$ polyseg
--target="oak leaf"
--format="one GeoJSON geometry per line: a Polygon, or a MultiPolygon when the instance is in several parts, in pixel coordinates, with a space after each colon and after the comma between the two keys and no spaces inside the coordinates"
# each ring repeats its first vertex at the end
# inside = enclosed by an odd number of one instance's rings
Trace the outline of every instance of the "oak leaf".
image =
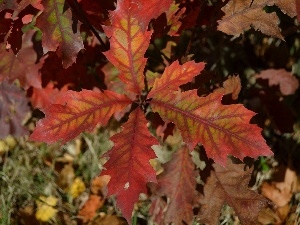
{"type": "Polygon", "coordinates": [[[152,32],[146,31],[149,21],[163,12],[164,8],[168,9],[168,6],[171,1],[167,0],[160,1],[156,0],[146,1],[134,1],[125,0],[121,1],[118,1],[116,9],[110,13],[111,26],[107,27],[103,27],[105,33],[110,39],[110,50],[104,53],[108,59],[120,72],[119,78],[124,82],[126,90],[139,95],[144,88],[144,77],[143,73],[147,61],[144,55],[149,45],[152,32]]]}
{"type": "Polygon", "coordinates": [[[226,165],[227,155],[230,154],[242,160],[246,156],[255,158],[262,155],[272,155],[272,153],[261,135],[261,129],[255,125],[249,124],[250,119],[256,114],[240,104],[230,105],[222,105],[221,100],[224,93],[220,92],[215,92],[205,97],[197,97],[197,90],[190,91],[173,93],[167,92],[161,92],[156,94],[152,99],[150,105],[155,113],[157,111],[165,122],[173,122],[180,130],[184,141],[190,150],[193,150],[196,145],[200,142],[204,147],[208,157],[214,159],[215,162],[224,166],[226,165]]]}
{"type": "Polygon", "coordinates": [[[169,224],[173,222],[176,224],[181,224],[183,220],[187,224],[191,224],[193,219],[193,201],[195,196],[196,178],[194,171],[195,166],[189,154],[188,148],[184,147],[173,154],[173,156],[171,160],[163,166],[164,170],[163,173],[158,176],[158,183],[160,187],[159,193],[166,195],[169,199],[167,209],[164,210],[164,224],[169,224]]]}
{"type": "Polygon", "coordinates": [[[8,81],[12,82],[18,78],[23,88],[27,89],[31,86],[38,88],[41,88],[41,79],[39,71],[43,65],[44,61],[44,58],[40,59],[39,63],[36,63],[37,59],[37,55],[33,48],[33,44],[31,40],[34,33],[34,30],[28,32],[23,35],[23,40],[22,47],[16,56],[11,50],[7,51],[4,43],[0,44],[0,59],[1,57],[0,66],[0,82],[4,80],[8,80],[8,81]]]}
{"type": "Polygon", "coordinates": [[[275,12],[270,13],[266,13],[263,8],[267,5],[272,5],[277,1],[271,0],[256,1],[248,0],[230,0],[222,9],[226,15],[222,19],[218,21],[218,30],[230,35],[237,37],[246,30],[250,29],[252,27],[257,30],[259,30],[263,33],[267,35],[274,36],[283,39],[278,26],[279,20],[275,12]]]}
{"type": "Polygon", "coordinates": [[[155,80],[153,87],[148,95],[148,99],[166,90],[172,92],[172,91],[176,91],[180,85],[187,83],[190,81],[204,69],[205,63],[196,63],[193,61],[188,62],[180,66],[178,61],[174,61],[171,65],[167,67],[161,77],[155,80]]]}
{"type": "Polygon", "coordinates": [[[146,182],[156,182],[156,174],[154,170],[150,165],[149,160],[156,157],[154,152],[151,147],[153,145],[157,145],[158,141],[151,135],[146,126],[147,122],[140,108],[136,109],[130,114],[129,119],[123,126],[123,131],[110,138],[114,142],[114,146],[107,154],[110,160],[103,166],[107,169],[102,171],[101,175],[108,175],[112,177],[108,184],[108,195],[115,194],[116,196],[117,206],[121,209],[124,216],[130,225],[131,222],[132,211],[135,203],[138,199],[140,193],[147,193],[146,182]]]}
{"type": "Polygon", "coordinates": [[[250,180],[253,168],[244,170],[245,164],[233,164],[230,160],[225,168],[216,164],[213,165],[215,171],[212,171],[204,187],[204,197],[200,200],[201,206],[199,215],[202,223],[213,225],[219,224],[219,217],[221,209],[224,204],[227,204],[232,207],[243,225],[253,225],[258,223],[257,220],[258,214],[263,207],[267,206],[268,201],[262,196],[248,188],[248,184],[250,180]]]}
{"type": "Polygon", "coordinates": [[[141,27],[143,31],[145,31],[151,19],[154,19],[164,12],[167,11],[170,6],[172,2],[172,0],[150,0],[146,1],[136,0],[123,0],[125,8],[126,10],[126,6],[132,7],[130,9],[132,15],[138,19],[141,27]]]}
{"type": "Polygon", "coordinates": [[[107,90],[101,93],[88,90],[84,90],[80,92],[70,91],[61,94],[54,103],[42,110],[45,113],[46,117],[38,122],[34,132],[30,135],[31,140],[39,141],[43,141],[50,144],[61,140],[62,144],[74,138],[82,132],[85,131],[90,131],[94,129],[97,124],[105,125],[114,113],[123,109],[132,102],[124,95],[120,95],[107,90]]]}
{"type": "Polygon", "coordinates": [[[46,87],[41,88],[37,88],[33,87],[33,91],[31,97],[30,96],[31,103],[34,108],[44,108],[55,102],[57,97],[62,93],[67,91],[69,87],[65,86],[60,90],[59,91],[56,87],[55,89],[53,82],[49,82],[46,87]]]}
{"type": "Polygon", "coordinates": [[[62,59],[64,68],[66,68],[73,64],[76,60],[77,54],[84,46],[80,34],[78,25],[74,34],[73,27],[71,11],[70,9],[64,10],[65,0],[43,0],[44,10],[41,15],[37,18],[36,22],[36,26],[42,31],[42,44],[44,53],[47,53],[49,51],[56,51],[57,55],[62,59]]]}
{"type": "Polygon", "coordinates": [[[289,72],[284,69],[269,69],[261,71],[259,74],[256,75],[257,78],[265,79],[268,79],[269,83],[268,81],[269,86],[278,85],[279,85],[280,90],[283,95],[291,95],[295,93],[299,86],[299,82],[296,77],[293,76],[291,72],[289,72]]]}

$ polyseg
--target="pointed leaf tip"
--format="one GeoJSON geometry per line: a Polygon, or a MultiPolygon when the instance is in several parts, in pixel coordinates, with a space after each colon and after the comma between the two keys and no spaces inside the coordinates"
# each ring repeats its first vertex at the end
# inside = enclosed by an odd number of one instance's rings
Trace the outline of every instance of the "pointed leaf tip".
{"type": "Polygon", "coordinates": [[[134,204],[138,199],[140,193],[147,193],[146,182],[156,182],[156,174],[154,170],[150,165],[149,160],[156,157],[154,152],[151,147],[158,144],[158,141],[149,133],[147,126],[147,122],[140,108],[136,109],[130,114],[129,119],[124,125],[122,131],[111,138],[114,143],[114,147],[108,152],[109,158],[108,162],[103,166],[107,169],[102,171],[101,175],[108,175],[112,177],[108,185],[109,195],[114,194],[116,195],[117,206],[120,208],[124,216],[130,225],[131,223],[131,218],[134,204]]]}
{"type": "Polygon", "coordinates": [[[168,90],[169,91],[176,91],[180,85],[190,82],[197,75],[204,69],[205,65],[205,63],[201,62],[200,63],[196,63],[193,61],[187,62],[182,65],[180,65],[178,60],[174,61],[171,65],[167,67],[161,77],[156,79],[155,80],[153,87],[149,93],[147,98],[151,98],[157,94],[161,93],[160,92],[168,90]]]}
{"type": "Polygon", "coordinates": [[[123,109],[132,102],[128,97],[109,91],[104,91],[103,93],[87,90],[80,91],[82,92],[68,91],[62,94],[56,99],[55,103],[42,110],[46,114],[45,118],[39,121],[35,129],[29,138],[34,141],[42,141],[50,144],[61,140],[62,144],[74,138],[84,131],[91,131],[98,124],[105,125],[114,113],[123,109]]]}
{"type": "Polygon", "coordinates": [[[164,92],[155,95],[150,104],[154,112],[158,112],[165,122],[173,122],[180,130],[184,140],[190,150],[193,150],[197,143],[203,144],[208,157],[213,159],[217,163],[224,166],[226,165],[227,157],[230,154],[242,160],[247,156],[255,158],[262,155],[272,155],[273,153],[267,145],[261,134],[261,128],[249,123],[251,118],[256,114],[240,104],[230,105],[222,105],[221,100],[224,92],[215,92],[205,97],[198,97],[196,90],[181,92],[174,93],[164,92]]]}

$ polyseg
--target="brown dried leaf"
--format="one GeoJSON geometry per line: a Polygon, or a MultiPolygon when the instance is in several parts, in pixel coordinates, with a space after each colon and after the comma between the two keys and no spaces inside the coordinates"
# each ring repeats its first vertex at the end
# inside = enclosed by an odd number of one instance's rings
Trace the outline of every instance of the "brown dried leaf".
{"type": "Polygon", "coordinates": [[[225,15],[222,19],[218,21],[218,30],[230,35],[237,37],[242,33],[252,27],[256,30],[260,30],[264,34],[277,37],[283,39],[278,26],[279,20],[275,12],[271,13],[267,13],[262,9],[267,5],[273,5],[275,1],[273,0],[263,0],[259,1],[245,0],[230,0],[222,9],[225,15]]]}
{"type": "Polygon", "coordinates": [[[218,224],[218,220],[222,206],[226,204],[232,207],[243,225],[252,225],[257,224],[257,218],[260,210],[267,205],[267,200],[260,195],[248,188],[248,184],[251,177],[251,173],[253,169],[244,170],[244,164],[233,164],[232,162],[228,162],[226,168],[216,164],[212,165],[216,171],[212,171],[204,187],[204,196],[200,199],[201,207],[199,215],[202,222],[208,224],[218,224]]]}
{"type": "Polygon", "coordinates": [[[297,15],[296,8],[296,1],[298,0],[294,1],[296,0],[277,0],[273,2],[280,8],[282,12],[290,16],[291,17],[295,17],[297,15]]]}
{"type": "Polygon", "coordinates": [[[267,70],[263,70],[260,74],[256,75],[257,78],[266,79],[270,80],[269,81],[269,86],[278,85],[279,85],[280,90],[283,95],[291,95],[295,93],[299,86],[299,81],[289,72],[284,69],[268,69],[267,70]]]}
{"type": "Polygon", "coordinates": [[[229,76],[227,80],[223,82],[223,86],[225,89],[225,94],[232,94],[232,99],[235,100],[237,99],[239,94],[241,90],[241,81],[238,75],[236,76],[229,76]]]}

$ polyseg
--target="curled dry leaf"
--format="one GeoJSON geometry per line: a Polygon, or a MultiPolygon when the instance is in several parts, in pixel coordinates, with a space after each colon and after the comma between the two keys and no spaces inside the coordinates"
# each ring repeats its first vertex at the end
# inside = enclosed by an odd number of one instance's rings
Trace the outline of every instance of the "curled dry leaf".
{"type": "Polygon", "coordinates": [[[291,95],[295,93],[299,86],[299,81],[289,72],[284,69],[269,69],[261,71],[261,73],[256,75],[257,78],[266,79],[268,79],[269,83],[268,82],[269,86],[278,85],[279,85],[280,90],[283,95],[291,95]]]}

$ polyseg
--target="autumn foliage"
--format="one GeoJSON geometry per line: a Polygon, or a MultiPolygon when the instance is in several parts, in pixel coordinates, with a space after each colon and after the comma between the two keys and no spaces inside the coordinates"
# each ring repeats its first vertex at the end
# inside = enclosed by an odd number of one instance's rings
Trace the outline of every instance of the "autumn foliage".
{"type": "MultiPolygon", "coordinates": [[[[19,136],[29,134],[21,124],[25,112],[29,111],[25,94],[11,83],[17,80],[20,87],[27,91],[32,108],[39,108],[46,116],[37,123],[30,137],[30,141],[64,144],[84,132],[91,132],[100,127],[110,128],[111,121],[116,121],[120,126],[117,133],[110,137],[114,145],[103,157],[108,158],[100,175],[109,175],[108,194],[116,197],[117,206],[130,225],[134,206],[141,193],[151,194],[151,204],[150,213],[157,224],[182,223],[191,224],[195,216],[193,209],[198,208],[197,221],[208,224],[216,224],[223,204],[231,206],[243,224],[256,224],[258,213],[269,201],[248,188],[253,168],[244,169],[245,165],[234,163],[233,157],[242,161],[247,157],[271,156],[273,153],[262,135],[262,129],[250,121],[256,113],[237,102],[242,83],[238,76],[230,76],[222,85],[216,85],[202,93],[200,86],[193,85],[200,79],[207,79],[209,69],[200,57],[189,55],[190,45],[181,57],[174,57],[171,39],[175,45],[181,41],[179,37],[186,30],[203,26],[213,26],[230,37],[237,38],[251,28],[278,39],[285,39],[278,25],[280,21],[276,13],[265,10],[266,6],[272,6],[292,18],[297,15],[295,1],[267,0],[262,1],[240,0],[220,1],[211,5],[186,1],[158,0],[122,0],[114,1],[30,0],[5,0],[0,3],[1,16],[0,85],[1,102],[0,109],[1,138],[11,134],[19,136]],[[163,172],[158,175],[150,161],[157,158],[152,146],[163,145],[164,140],[177,130],[181,134],[182,142],[170,161],[163,165],[163,172]],[[212,169],[201,194],[196,179],[200,171],[192,160],[190,154],[195,148],[213,160],[212,169]],[[166,49],[159,49],[155,43],[167,36],[166,49]],[[224,95],[230,96],[230,105],[223,101],[224,95]],[[208,20],[215,17],[219,18],[218,22],[208,20]]],[[[278,85],[283,96],[292,95],[299,88],[298,80],[289,72],[283,69],[265,69],[253,76],[259,80],[268,80],[270,86],[278,85]]]]}

